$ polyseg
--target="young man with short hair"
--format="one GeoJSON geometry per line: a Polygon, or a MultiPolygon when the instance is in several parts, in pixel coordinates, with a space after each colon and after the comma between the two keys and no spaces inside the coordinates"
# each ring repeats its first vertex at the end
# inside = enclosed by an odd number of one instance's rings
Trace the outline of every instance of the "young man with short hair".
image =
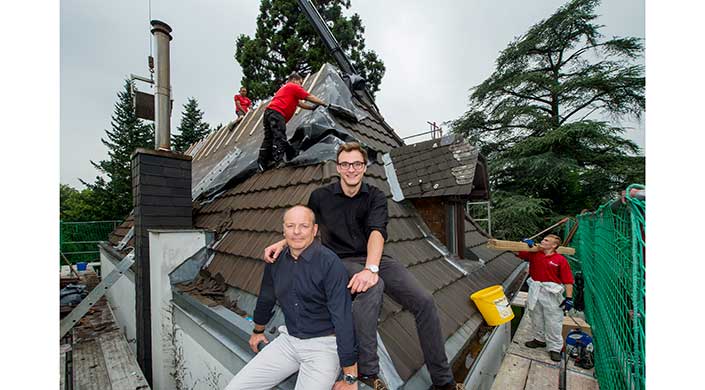
{"type": "Polygon", "coordinates": [[[236,114],[239,119],[245,115],[249,110],[252,103],[250,99],[247,96],[247,90],[244,86],[240,88],[239,94],[234,95],[234,100],[236,108],[236,114]]]}
{"type": "MultiPolygon", "coordinates": [[[[573,276],[569,265],[565,257],[555,251],[561,245],[561,239],[556,235],[549,233],[538,245],[540,250],[536,252],[523,251],[518,253],[519,257],[529,262],[529,272],[530,276],[527,280],[529,287],[527,302],[526,306],[533,326],[534,336],[532,340],[525,343],[528,348],[546,348],[552,361],[561,361],[560,352],[563,346],[562,333],[562,326],[564,310],[569,311],[573,306],[573,276]],[[566,297],[562,298],[565,290],[566,297]]],[[[534,243],[529,243],[531,247],[534,243]]]]}
{"type": "MultiPolygon", "coordinates": [[[[377,325],[383,298],[384,291],[414,315],[418,334],[425,361],[433,383],[433,389],[463,389],[462,384],[456,384],[447,360],[438,312],[432,296],[399,261],[383,254],[384,243],[387,237],[388,210],[386,197],[380,189],[363,181],[367,165],[367,153],[357,142],[349,142],[340,146],[337,152],[337,171],[341,180],[314,190],[310,196],[308,205],[315,213],[321,229],[321,242],[335,252],[342,260],[351,277],[347,286],[353,294],[357,294],[353,303],[353,314],[359,350],[359,363],[360,380],[376,390],[386,389],[386,385],[379,377],[379,360],[377,354],[377,325]]],[[[264,260],[271,263],[284,247],[285,243],[281,241],[265,248],[264,260]]]]}
{"type": "Polygon", "coordinates": [[[302,86],[303,80],[302,76],[297,73],[292,73],[289,77],[286,84],[278,90],[267,107],[263,116],[264,134],[264,138],[260,148],[258,160],[259,168],[262,171],[270,168],[284,162],[286,156],[286,152],[290,147],[286,135],[286,124],[293,116],[297,107],[309,110],[315,109],[317,105],[327,105],[322,100],[306,91],[302,86]],[[316,104],[315,105],[303,104],[302,99],[316,104]]]}
{"type": "Polygon", "coordinates": [[[260,390],[271,389],[295,372],[299,372],[295,390],[357,390],[357,350],[353,324],[350,294],[346,287],[348,280],[347,273],[340,260],[331,250],[314,241],[318,228],[313,211],[305,206],[299,205],[288,209],[283,218],[283,229],[287,249],[281,252],[276,263],[266,264],[259,295],[253,317],[255,325],[248,344],[257,355],[229,382],[225,390],[260,390]],[[269,343],[264,334],[266,324],[272,319],[276,301],[281,305],[286,326],[280,327],[280,335],[260,352],[258,347],[260,343],[269,343]],[[344,374],[343,380],[336,382],[341,366],[344,374]]]}

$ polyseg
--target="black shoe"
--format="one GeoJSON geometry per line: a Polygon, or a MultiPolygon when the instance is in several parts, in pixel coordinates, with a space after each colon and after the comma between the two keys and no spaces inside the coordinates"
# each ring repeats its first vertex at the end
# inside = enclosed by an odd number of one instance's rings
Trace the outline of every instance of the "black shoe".
{"type": "Polygon", "coordinates": [[[525,346],[529,348],[542,348],[546,347],[546,343],[534,339],[525,343],[525,346]]]}
{"type": "Polygon", "coordinates": [[[375,390],[386,390],[388,389],[385,383],[376,375],[361,375],[357,378],[360,382],[364,383],[372,389],[375,390]]]}
{"type": "Polygon", "coordinates": [[[560,352],[552,351],[549,352],[551,360],[557,362],[561,361],[561,356],[560,352]]]}

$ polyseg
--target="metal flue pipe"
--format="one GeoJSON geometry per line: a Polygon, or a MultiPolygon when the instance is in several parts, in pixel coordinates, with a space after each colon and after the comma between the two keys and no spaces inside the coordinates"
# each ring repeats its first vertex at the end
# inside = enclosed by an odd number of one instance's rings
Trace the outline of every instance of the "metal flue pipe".
{"type": "Polygon", "coordinates": [[[155,149],[160,150],[170,150],[170,127],[171,105],[170,68],[170,42],[173,37],[169,34],[172,30],[170,26],[163,22],[156,20],[151,21],[152,28],[151,32],[156,43],[156,68],[155,99],[155,149]]]}

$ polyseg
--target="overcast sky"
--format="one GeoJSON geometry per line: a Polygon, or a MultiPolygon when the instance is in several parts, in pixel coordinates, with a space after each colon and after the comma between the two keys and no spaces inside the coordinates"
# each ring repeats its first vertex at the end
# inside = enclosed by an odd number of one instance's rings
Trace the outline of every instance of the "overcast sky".
{"type": "MultiPolygon", "coordinates": [[[[389,124],[403,137],[428,130],[427,121],[442,122],[458,118],[466,110],[470,88],[480,83],[492,73],[497,55],[511,41],[541,19],[550,16],[565,0],[478,0],[448,1],[352,0],[351,12],[359,13],[363,21],[367,48],[376,51],[385,64],[386,70],[376,102],[389,124]]],[[[82,189],[79,178],[92,183],[97,173],[88,160],[98,161],[107,158],[107,149],[99,140],[109,128],[117,93],[130,73],[147,76],[147,57],[150,52],[149,0],[124,0],[115,2],[86,0],[61,0],[60,5],[60,182],[82,189]]],[[[238,88],[243,73],[234,58],[234,42],[239,34],[254,35],[260,1],[250,0],[151,0],[151,18],[164,21],[172,27],[171,58],[171,80],[174,103],[172,132],[178,127],[183,107],[188,97],[196,98],[207,122],[213,125],[230,121],[234,115],[232,96],[238,88]]],[[[633,36],[644,38],[644,0],[604,0],[597,11],[604,36],[633,36]]],[[[644,147],[643,121],[623,124],[631,128],[625,135],[644,147]]],[[[141,90],[149,91],[148,86],[138,83],[141,90]]]]}

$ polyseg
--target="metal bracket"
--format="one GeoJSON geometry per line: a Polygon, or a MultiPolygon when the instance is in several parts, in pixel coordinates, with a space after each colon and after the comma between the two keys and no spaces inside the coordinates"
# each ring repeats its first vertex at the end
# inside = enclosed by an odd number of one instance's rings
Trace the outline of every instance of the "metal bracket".
{"type": "Polygon", "coordinates": [[[71,312],[68,316],[61,320],[60,325],[60,338],[62,338],[88,311],[107,291],[113,285],[123,276],[125,271],[134,263],[134,252],[131,252],[118,264],[116,268],[99,283],[71,312]]]}

